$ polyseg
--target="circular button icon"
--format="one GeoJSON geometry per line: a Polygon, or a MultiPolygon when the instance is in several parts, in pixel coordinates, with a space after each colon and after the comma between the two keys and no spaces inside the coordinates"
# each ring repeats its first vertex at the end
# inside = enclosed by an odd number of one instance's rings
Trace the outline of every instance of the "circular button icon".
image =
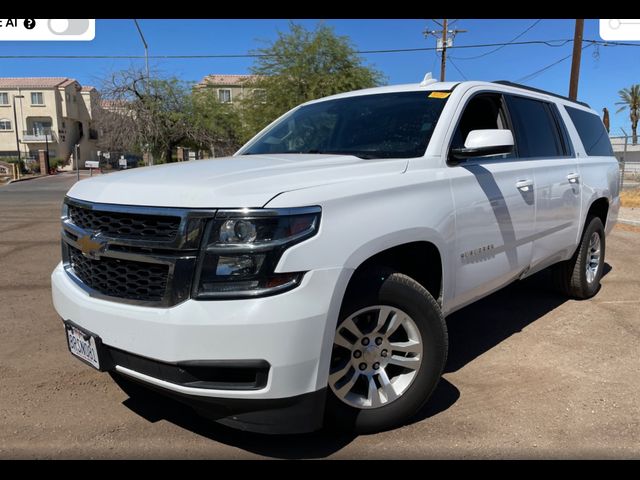
{"type": "Polygon", "coordinates": [[[36,23],[35,19],[25,19],[23,23],[24,27],[29,30],[33,29],[36,25],[36,23]]]}
{"type": "Polygon", "coordinates": [[[51,32],[56,35],[82,35],[89,29],[90,23],[88,19],[49,19],[48,23],[48,27],[51,32]]]}
{"type": "Polygon", "coordinates": [[[51,19],[49,22],[49,27],[52,32],[58,34],[62,34],[66,32],[69,27],[69,19],[51,19]]]}

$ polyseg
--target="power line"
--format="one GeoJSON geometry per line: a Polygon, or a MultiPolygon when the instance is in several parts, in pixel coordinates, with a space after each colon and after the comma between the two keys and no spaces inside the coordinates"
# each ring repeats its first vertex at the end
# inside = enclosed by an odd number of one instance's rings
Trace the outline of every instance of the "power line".
{"type": "MultiPolygon", "coordinates": [[[[531,80],[536,77],[540,74],[558,64],[564,61],[573,56],[573,53],[568,55],[544,67],[516,80],[516,83],[520,83],[525,82],[531,80]]],[[[594,45],[595,43],[589,43],[581,49],[584,50],[594,45]]]]}
{"type": "MultiPolygon", "coordinates": [[[[145,59],[144,55],[0,55],[0,59],[145,59]]],[[[506,43],[492,43],[450,46],[446,49],[464,49],[503,46],[534,45],[537,44],[556,48],[561,47],[574,40],[572,39],[559,39],[555,40],[540,40],[506,43]]],[[[274,54],[203,54],[201,55],[149,55],[149,59],[196,59],[219,58],[248,58],[271,57],[278,56],[274,54]]],[[[438,47],[421,47],[419,48],[366,50],[355,51],[354,53],[363,55],[370,54],[401,53],[406,53],[426,51],[435,51],[438,47]]],[[[640,47],[640,43],[611,42],[599,40],[583,40],[590,45],[615,46],[629,46],[640,47]]]]}
{"type": "Polygon", "coordinates": [[[465,80],[469,80],[456,64],[453,60],[453,58],[451,57],[449,57],[449,61],[462,77],[465,80]]]}
{"type": "Polygon", "coordinates": [[[535,20],[536,21],[515,37],[503,45],[497,47],[497,48],[476,56],[466,57],[455,57],[456,59],[463,60],[468,60],[481,58],[496,52],[505,47],[511,44],[516,40],[524,35],[542,21],[542,19],[535,20]]]}

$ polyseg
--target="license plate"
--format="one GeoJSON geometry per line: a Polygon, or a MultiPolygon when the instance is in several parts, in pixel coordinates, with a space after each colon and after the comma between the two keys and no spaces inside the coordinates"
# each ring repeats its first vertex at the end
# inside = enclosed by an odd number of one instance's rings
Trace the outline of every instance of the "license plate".
{"type": "Polygon", "coordinates": [[[100,371],[100,362],[98,350],[99,339],[93,335],[83,331],[79,328],[69,323],[65,323],[65,327],[67,336],[67,340],[69,349],[72,354],[100,371]]]}

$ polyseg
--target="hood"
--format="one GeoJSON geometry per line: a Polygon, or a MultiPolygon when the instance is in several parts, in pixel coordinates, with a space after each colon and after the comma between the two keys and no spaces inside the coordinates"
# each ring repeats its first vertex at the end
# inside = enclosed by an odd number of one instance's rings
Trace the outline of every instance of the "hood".
{"type": "Polygon", "coordinates": [[[310,154],[280,154],[227,157],[151,166],[98,176],[78,182],[69,190],[68,197],[92,202],[129,205],[195,208],[228,208],[263,207],[267,202],[280,193],[332,183],[363,180],[367,177],[402,173],[406,169],[407,159],[364,160],[353,156],[310,154]]]}

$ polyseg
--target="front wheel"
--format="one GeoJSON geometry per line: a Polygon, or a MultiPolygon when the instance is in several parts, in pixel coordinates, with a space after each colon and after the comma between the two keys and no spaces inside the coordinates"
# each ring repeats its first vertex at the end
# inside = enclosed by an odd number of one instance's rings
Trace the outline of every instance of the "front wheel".
{"type": "Polygon", "coordinates": [[[408,276],[395,272],[373,272],[366,277],[362,276],[362,285],[350,292],[344,302],[339,323],[335,335],[330,368],[327,419],[331,425],[358,433],[370,433],[396,427],[406,422],[425,404],[439,381],[447,357],[447,337],[446,326],[438,304],[424,287],[408,276]]]}

